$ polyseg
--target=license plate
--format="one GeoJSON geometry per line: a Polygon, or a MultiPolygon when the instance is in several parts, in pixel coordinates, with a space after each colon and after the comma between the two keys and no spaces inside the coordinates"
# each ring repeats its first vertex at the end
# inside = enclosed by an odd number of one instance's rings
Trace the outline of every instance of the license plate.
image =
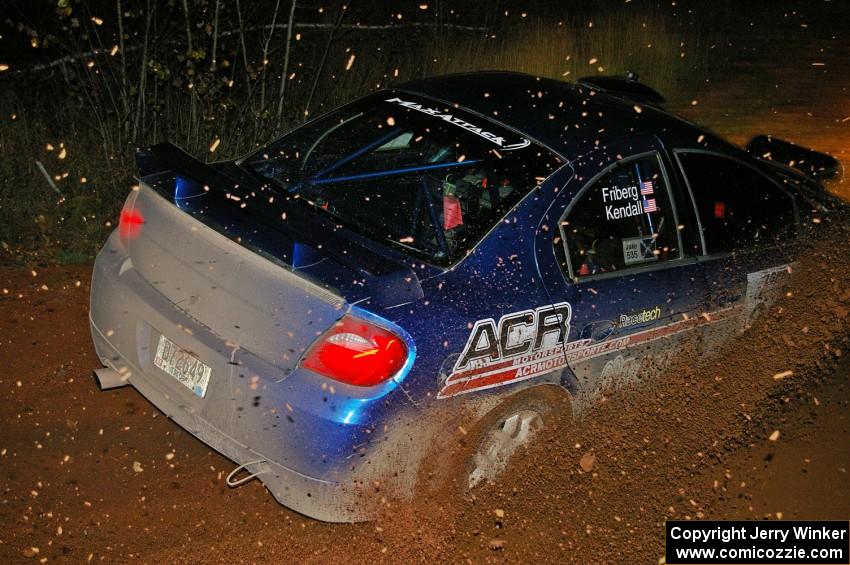
{"type": "Polygon", "coordinates": [[[211,368],[188,352],[182,349],[163,335],[160,335],[154,360],[154,365],[167,373],[188,388],[197,396],[203,398],[208,386],[211,374],[211,368]]]}

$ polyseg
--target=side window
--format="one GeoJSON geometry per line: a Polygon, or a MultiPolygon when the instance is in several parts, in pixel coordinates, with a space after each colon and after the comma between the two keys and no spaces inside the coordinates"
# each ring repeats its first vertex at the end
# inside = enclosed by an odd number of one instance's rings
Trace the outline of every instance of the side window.
{"type": "Polygon", "coordinates": [[[694,199],[708,253],[730,252],[777,242],[793,237],[795,230],[795,220],[793,200],[791,196],[756,170],[736,161],[722,156],[693,152],[679,152],[677,156],[694,199]]]}
{"type": "Polygon", "coordinates": [[[668,189],[657,155],[649,155],[623,162],[596,180],[581,194],[580,198],[561,223],[562,234],[566,242],[573,276],[580,277],[607,272],[631,269],[678,258],[680,254],[676,224],[672,211],[668,189]]]}

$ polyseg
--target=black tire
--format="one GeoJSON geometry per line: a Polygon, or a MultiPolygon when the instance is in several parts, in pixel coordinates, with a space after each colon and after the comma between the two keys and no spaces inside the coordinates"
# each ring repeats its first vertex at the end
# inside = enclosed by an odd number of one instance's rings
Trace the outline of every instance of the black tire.
{"type": "MultiPolygon", "coordinates": [[[[469,414],[456,418],[437,435],[427,457],[420,467],[418,495],[443,496],[462,496],[496,477],[486,476],[470,489],[470,476],[478,465],[475,458],[495,432],[502,430],[506,421],[514,415],[529,411],[539,415],[539,428],[534,430],[535,434],[558,419],[572,420],[571,396],[562,386],[547,384],[524,389],[504,398],[482,417],[476,419],[469,414]]],[[[522,454],[523,448],[504,457],[504,466],[496,476],[508,465],[511,457],[522,454]]],[[[533,436],[527,441],[533,441],[533,436]]]]}

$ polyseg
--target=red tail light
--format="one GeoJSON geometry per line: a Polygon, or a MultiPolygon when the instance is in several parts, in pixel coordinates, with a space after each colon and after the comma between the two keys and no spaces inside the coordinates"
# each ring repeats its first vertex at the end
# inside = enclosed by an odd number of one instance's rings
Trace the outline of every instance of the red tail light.
{"type": "Polygon", "coordinates": [[[125,243],[130,240],[136,239],[141,231],[141,227],[144,223],[144,219],[140,211],[134,208],[125,206],[120,213],[119,226],[119,234],[121,238],[125,243]]]}
{"type": "Polygon", "coordinates": [[[407,347],[402,339],[386,329],[351,315],[346,315],[312,345],[301,362],[301,366],[338,381],[357,386],[370,386],[379,384],[391,378],[404,367],[408,354],[407,347]]]}

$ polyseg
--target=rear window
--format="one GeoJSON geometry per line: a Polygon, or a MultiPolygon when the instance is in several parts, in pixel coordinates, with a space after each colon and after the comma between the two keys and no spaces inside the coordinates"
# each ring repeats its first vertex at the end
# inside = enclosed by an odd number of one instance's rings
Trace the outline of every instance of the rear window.
{"type": "Polygon", "coordinates": [[[438,264],[448,265],[467,253],[515,205],[562,164],[555,155],[518,134],[481,118],[451,107],[403,93],[386,92],[373,95],[308,124],[248,157],[243,164],[317,212],[333,216],[338,222],[362,234],[438,264]]]}

